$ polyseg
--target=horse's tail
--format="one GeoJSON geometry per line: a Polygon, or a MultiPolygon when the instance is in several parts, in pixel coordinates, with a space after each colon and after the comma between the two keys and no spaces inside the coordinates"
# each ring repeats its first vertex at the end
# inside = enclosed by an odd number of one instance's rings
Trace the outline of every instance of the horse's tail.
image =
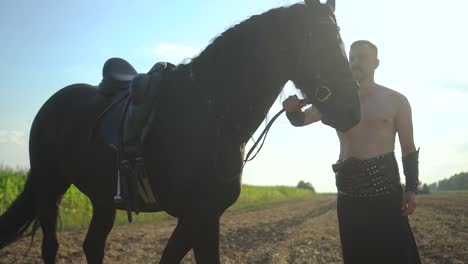
{"type": "Polygon", "coordinates": [[[25,232],[37,217],[35,206],[31,181],[31,171],[29,171],[25,186],[22,192],[4,213],[0,217],[0,249],[5,247],[21,238],[25,232]]]}

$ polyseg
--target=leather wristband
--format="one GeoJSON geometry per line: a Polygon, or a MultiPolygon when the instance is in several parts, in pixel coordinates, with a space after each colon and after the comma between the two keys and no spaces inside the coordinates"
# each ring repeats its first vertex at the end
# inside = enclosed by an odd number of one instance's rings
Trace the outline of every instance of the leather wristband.
{"type": "Polygon", "coordinates": [[[410,153],[402,158],[403,165],[403,169],[406,181],[405,186],[405,191],[410,191],[416,193],[418,193],[419,178],[419,168],[418,170],[419,162],[419,148],[417,151],[410,153]]]}
{"type": "Polygon", "coordinates": [[[292,125],[297,127],[302,126],[304,125],[305,115],[305,113],[301,111],[297,111],[293,112],[286,112],[286,115],[292,125]]]}

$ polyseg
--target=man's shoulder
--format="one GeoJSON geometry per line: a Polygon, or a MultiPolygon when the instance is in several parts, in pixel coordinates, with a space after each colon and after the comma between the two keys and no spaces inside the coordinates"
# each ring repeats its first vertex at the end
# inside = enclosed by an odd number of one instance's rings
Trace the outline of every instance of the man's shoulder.
{"type": "Polygon", "coordinates": [[[381,95],[390,97],[395,100],[399,102],[403,102],[407,101],[407,100],[406,96],[399,92],[384,86],[380,85],[377,86],[381,93],[381,95]]]}

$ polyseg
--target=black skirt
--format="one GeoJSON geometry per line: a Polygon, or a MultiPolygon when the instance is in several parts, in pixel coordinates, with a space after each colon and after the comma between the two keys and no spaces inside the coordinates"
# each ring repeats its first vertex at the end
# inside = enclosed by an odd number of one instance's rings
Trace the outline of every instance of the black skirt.
{"type": "Polygon", "coordinates": [[[415,263],[421,263],[417,245],[407,217],[401,215],[401,210],[403,190],[399,183],[398,168],[393,152],[376,159],[356,162],[356,166],[345,166],[346,170],[340,169],[336,171],[338,191],[337,208],[343,259],[345,264],[360,263],[390,263],[394,264],[415,263]],[[362,182],[362,177],[370,179],[377,178],[385,184],[371,184],[379,190],[373,190],[370,185],[362,182]],[[340,179],[346,178],[346,184],[352,184],[352,177],[360,177],[354,182],[359,183],[357,188],[348,188],[340,179]],[[363,186],[365,190],[361,191],[359,186],[363,186]],[[339,192],[344,188],[347,192],[339,192]],[[347,191],[354,190],[353,194],[347,191]]]}

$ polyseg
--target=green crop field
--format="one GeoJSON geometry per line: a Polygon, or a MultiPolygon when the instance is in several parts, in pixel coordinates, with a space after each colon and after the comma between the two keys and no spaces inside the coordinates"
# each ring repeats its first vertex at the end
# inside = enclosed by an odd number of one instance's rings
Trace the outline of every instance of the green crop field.
{"type": "MultiPolygon", "coordinates": [[[[238,200],[229,210],[237,210],[241,209],[294,200],[305,199],[315,194],[310,190],[291,187],[280,186],[270,187],[250,186],[244,185],[240,196],[238,200]]],[[[87,226],[91,218],[92,208],[88,198],[81,193],[76,187],[72,186],[66,193],[63,198],[60,208],[60,222],[63,229],[75,229],[87,226]]],[[[5,168],[0,168],[0,213],[3,213],[14,200],[21,192],[25,181],[27,172],[23,171],[17,171],[5,168]]],[[[159,213],[141,213],[133,218],[135,222],[143,222],[154,221],[164,218],[168,218],[167,214],[161,212],[159,213]]],[[[127,223],[127,216],[125,211],[117,211],[116,224],[122,224],[127,223]]]]}

